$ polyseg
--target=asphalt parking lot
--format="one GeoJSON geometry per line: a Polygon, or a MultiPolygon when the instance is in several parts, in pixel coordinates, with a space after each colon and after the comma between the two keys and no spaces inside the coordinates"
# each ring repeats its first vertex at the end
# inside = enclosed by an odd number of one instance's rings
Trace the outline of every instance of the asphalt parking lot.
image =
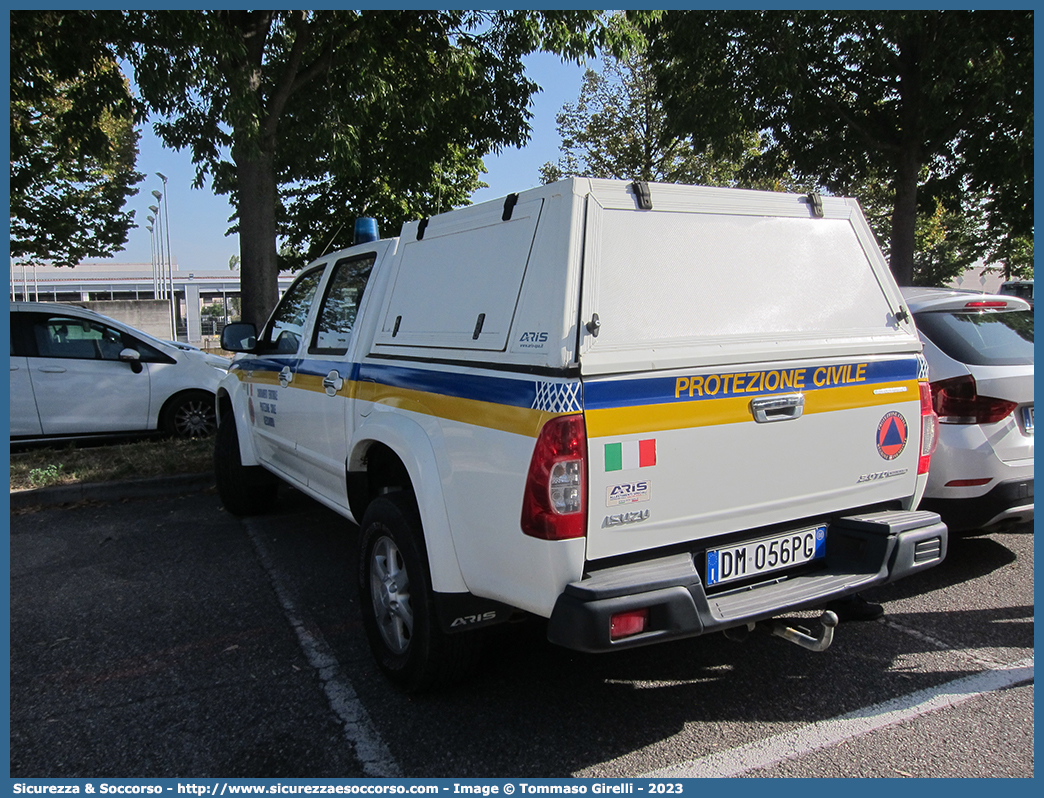
{"type": "Polygon", "coordinates": [[[11,775],[15,777],[355,777],[378,776],[476,778],[734,775],[752,777],[1033,777],[1033,536],[1031,524],[995,535],[956,540],[945,563],[930,572],[868,594],[886,605],[885,620],[840,626],[830,651],[816,654],[759,634],[741,644],[712,636],[605,656],[583,655],[548,645],[539,621],[501,627],[490,637],[482,669],[465,683],[432,696],[409,698],[388,687],[370,661],[357,613],[353,526],[298,493],[284,489],[277,513],[245,522],[225,514],[212,490],[182,495],[104,499],[11,512],[11,775]]]}

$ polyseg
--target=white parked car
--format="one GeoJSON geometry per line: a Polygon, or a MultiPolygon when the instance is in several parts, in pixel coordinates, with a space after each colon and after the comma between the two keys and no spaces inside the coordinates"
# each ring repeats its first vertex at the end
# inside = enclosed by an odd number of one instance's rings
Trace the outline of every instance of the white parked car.
{"type": "Polygon", "coordinates": [[[230,360],[200,351],[187,350],[85,308],[55,303],[13,302],[11,308],[10,400],[10,435],[12,442],[100,435],[137,434],[157,431],[180,437],[212,435],[216,427],[214,404],[215,389],[227,370],[230,360]]]}
{"type": "Polygon", "coordinates": [[[1034,397],[1034,316],[1026,301],[1010,296],[968,293],[960,290],[915,288],[902,288],[924,344],[934,405],[940,421],[938,448],[932,460],[926,494],[919,507],[939,512],[952,531],[993,529],[1007,523],[1030,521],[1033,517],[1034,397]]]}
{"type": "Polygon", "coordinates": [[[1032,309],[1034,302],[1034,280],[1017,280],[1004,282],[999,289],[997,293],[1008,296],[1015,296],[1027,301],[1032,309]]]}

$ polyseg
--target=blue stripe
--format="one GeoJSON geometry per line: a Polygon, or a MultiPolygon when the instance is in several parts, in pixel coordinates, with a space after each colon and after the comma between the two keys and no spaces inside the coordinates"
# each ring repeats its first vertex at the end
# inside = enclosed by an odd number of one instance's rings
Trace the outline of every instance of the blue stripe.
{"type": "Polygon", "coordinates": [[[296,361],[296,357],[290,357],[284,356],[284,359],[276,360],[259,356],[243,356],[241,355],[234,360],[232,366],[237,369],[247,371],[265,371],[277,373],[288,365],[292,367],[296,361]]]}
{"type": "Polygon", "coordinates": [[[285,365],[290,365],[300,375],[326,376],[333,368],[350,372],[346,378],[355,382],[367,380],[383,385],[453,397],[531,409],[536,401],[536,379],[517,379],[383,365],[336,362],[328,360],[305,359],[299,362],[292,359],[280,362],[263,358],[247,358],[236,363],[236,367],[246,370],[279,372],[285,365]]]}
{"type": "Polygon", "coordinates": [[[536,397],[536,381],[532,379],[516,379],[392,366],[361,363],[353,380],[370,380],[384,385],[454,397],[525,408],[533,408],[536,397]]]}
{"type": "MultiPolygon", "coordinates": [[[[588,380],[584,382],[584,406],[588,410],[650,405],[676,401],[675,393],[678,378],[675,376],[625,380],[588,380]]],[[[918,379],[918,362],[915,357],[881,362],[867,362],[865,370],[865,379],[856,384],[883,383],[918,379]]],[[[683,396],[686,401],[784,393],[792,393],[795,389],[791,387],[778,387],[772,390],[734,391],[730,387],[729,391],[719,390],[712,396],[683,396]]],[[[823,364],[814,364],[805,368],[805,386],[802,390],[810,391],[842,386],[833,384],[820,388],[812,384],[813,371],[823,364]]],[[[756,372],[725,370],[713,373],[720,376],[743,375],[750,373],[767,373],[774,370],[757,369],[756,372]]],[[[777,369],[773,371],[791,371],[794,367],[777,369]]],[[[842,365],[855,365],[860,361],[850,361],[842,365]]]]}

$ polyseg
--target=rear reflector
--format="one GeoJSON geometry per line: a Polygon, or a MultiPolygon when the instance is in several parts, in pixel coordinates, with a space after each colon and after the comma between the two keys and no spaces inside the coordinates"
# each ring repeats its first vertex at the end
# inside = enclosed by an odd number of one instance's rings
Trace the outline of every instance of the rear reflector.
{"type": "Polygon", "coordinates": [[[620,613],[611,616],[610,625],[610,639],[614,640],[638,634],[646,630],[648,622],[649,611],[647,607],[642,609],[620,613]]]}
{"type": "Polygon", "coordinates": [[[986,477],[988,478],[968,479],[962,479],[952,480],[946,483],[944,487],[975,487],[985,485],[992,481],[992,478],[986,477]]]}

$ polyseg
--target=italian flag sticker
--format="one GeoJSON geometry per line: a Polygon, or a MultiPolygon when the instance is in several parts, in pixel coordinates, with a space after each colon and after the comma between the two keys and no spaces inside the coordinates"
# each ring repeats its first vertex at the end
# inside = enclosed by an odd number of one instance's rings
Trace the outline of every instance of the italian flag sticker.
{"type": "Polygon", "coordinates": [[[656,465],[656,439],[651,439],[645,440],[606,444],[604,448],[605,456],[605,472],[625,470],[656,465]]]}

